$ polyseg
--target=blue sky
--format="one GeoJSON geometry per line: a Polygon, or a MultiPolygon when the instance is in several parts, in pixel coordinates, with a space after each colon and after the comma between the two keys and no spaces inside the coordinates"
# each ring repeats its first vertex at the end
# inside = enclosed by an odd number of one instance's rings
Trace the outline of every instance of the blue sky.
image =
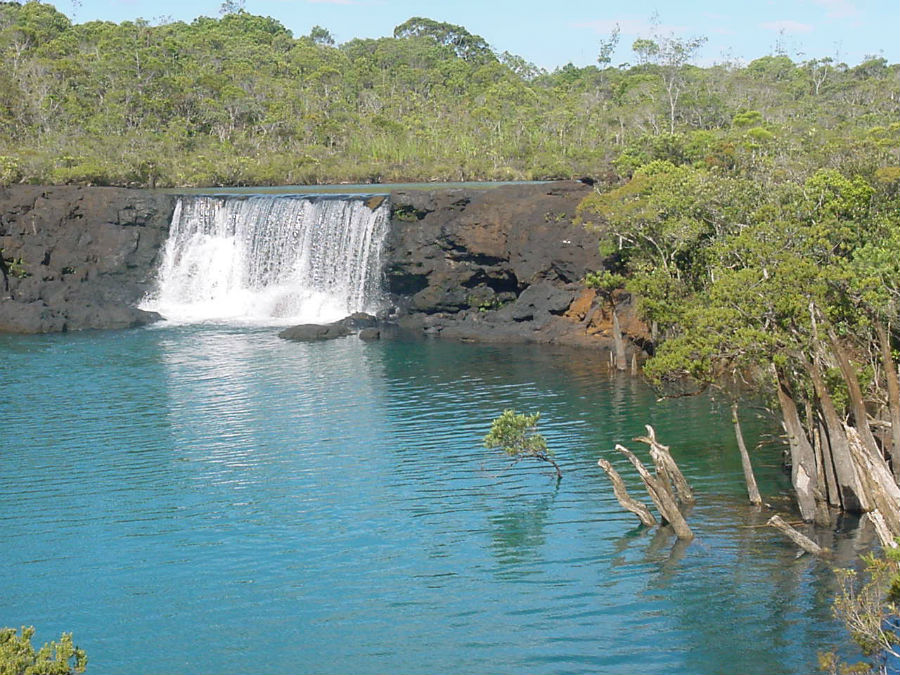
{"type": "MultiPolygon", "coordinates": [[[[658,31],[683,37],[704,36],[709,38],[697,61],[703,65],[730,60],[747,61],[781,50],[796,60],[831,57],[855,66],[867,55],[882,56],[892,63],[900,62],[900,0],[696,0],[692,2],[664,2],[656,0],[553,2],[534,0],[244,0],[247,12],[275,17],[298,36],[307,33],[312,26],[319,25],[329,29],[339,43],[357,37],[388,37],[395,26],[415,15],[458,24],[483,37],[497,50],[511,52],[550,70],[569,62],[582,66],[595,63],[600,42],[618,24],[623,35],[613,60],[614,64],[633,61],[630,45],[638,37],[650,37],[652,15],[658,15],[658,31]]],[[[150,20],[164,18],[189,21],[198,16],[218,16],[220,0],[62,0],[56,6],[78,22],[101,19],[119,22],[140,17],[150,20]]]]}

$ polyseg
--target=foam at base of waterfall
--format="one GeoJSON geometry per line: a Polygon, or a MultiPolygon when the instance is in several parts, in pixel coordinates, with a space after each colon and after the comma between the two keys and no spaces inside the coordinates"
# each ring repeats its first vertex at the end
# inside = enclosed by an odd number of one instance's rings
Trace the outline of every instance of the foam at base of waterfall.
{"type": "MultiPolygon", "coordinates": [[[[212,300],[203,303],[191,302],[159,302],[141,307],[160,313],[169,324],[223,323],[234,324],[284,326],[300,324],[325,324],[340,320],[349,315],[342,301],[314,291],[299,293],[290,288],[276,286],[261,292],[236,291],[226,300],[212,300]]],[[[377,311],[376,307],[369,311],[377,311]]]]}
{"type": "Polygon", "coordinates": [[[183,324],[213,322],[265,325],[334,322],[356,311],[376,312],[380,304],[381,245],[387,229],[387,209],[383,206],[373,211],[358,200],[314,200],[271,196],[240,199],[213,197],[182,198],[177,205],[159,273],[157,289],[145,299],[140,308],[158,312],[169,322],[183,324]]]}

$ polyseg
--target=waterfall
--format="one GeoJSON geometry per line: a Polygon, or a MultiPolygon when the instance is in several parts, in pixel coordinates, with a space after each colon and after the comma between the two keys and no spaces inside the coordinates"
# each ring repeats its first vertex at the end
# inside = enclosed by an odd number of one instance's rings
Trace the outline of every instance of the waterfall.
{"type": "Polygon", "coordinates": [[[141,308],[158,312],[170,321],[181,323],[216,321],[269,324],[326,323],[360,311],[375,313],[381,300],[381,252],[388,225],[388,208],[385,202],[372,210],[363,199],[284,196],[219,197],[180,197],[175,209],[157,280],[157,289],[143,301],[141,308]]]}

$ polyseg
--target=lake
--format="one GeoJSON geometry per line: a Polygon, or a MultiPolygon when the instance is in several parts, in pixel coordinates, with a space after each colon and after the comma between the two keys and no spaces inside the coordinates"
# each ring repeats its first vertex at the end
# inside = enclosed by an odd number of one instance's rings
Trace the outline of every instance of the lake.
{"type": "MultiPolygon", "coordinates": [[[[89,673],[354,673],[808,673],[815,670],[816,651],[847,639],[830,614],[833,563],[801,556],[764,522],[770,514],[748,507],[727,408],[702,397],[661,401],[638,379],[610,372],[588,352],[524,346],[481,346],[429,341],[364,343],[353,337],[309,345],[278,340],[271,328],[165,325],[133,331],[41,336],[0,336],[3,445],[0,467],[0,523],[5,577],[0,594],[0,626],[36,625],[38,642],[71,630],[90,658],[89,673]],[[619,507],[596,458],[608,456],[639,496],[634,470],[611,450],[618,441],[647,456],[632,438],[651,422],[694,486],[698,501],[688,518],[697,538],[686,546],[664,531],[647,531],[619,507]],[[565,474],[558,485],[547,465],[523,461],[516,465],[480,444],[491,420],[505,408],[542,412],[541,427],[565,474]]],[[[781,468],[777,428],[747,412],[744,422],[764,498],[784,513],[790,513],[789,478],[781,468]]],[[[871,542],[849,528],[829,543],[846,563],[871,542]]]]}

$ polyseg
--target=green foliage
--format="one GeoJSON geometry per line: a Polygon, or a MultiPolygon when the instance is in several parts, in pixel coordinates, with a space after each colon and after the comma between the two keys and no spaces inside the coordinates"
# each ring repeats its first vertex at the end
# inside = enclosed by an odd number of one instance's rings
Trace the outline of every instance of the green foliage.
{"type": "Polygon", "coordinates": [[[886,654],[900,655],[900,626],[896,624],[900,611],[900,548],[885,548],[882,557],[872,554],[862,557],[864,568],[861,574],[852,569],[836,570],[841,587],[834,601],[833,612],[836,618],[844,623],[852,638],[867,657],[875,657],[875,663],[843,664],[834,652],[819,654],[823,669],[831,673],[861,673],[880,672],[879,663],[886,654]]]}
{"type": "Polygon", "coordinates": [[[20,180],[22,176],[21,168],[17,159],[13,157],[4,156],[0,156],[0,186],[7,186],[20,180]]]}
{"type": "Polygon", "coordinates": [[[484,437],[484,446],[489,449],[501,448],[507,455],[518,458],[526,456],[535,456],[549,453],[544,437],[536,430],[541,413],[527,414],[519,414],[508,408],[492,422],[491,431],[484,437]]]}
{"type": "Polygon", "coordinates": [[[552,452],[548,449],[545,438],[536,430],[541,413],[535,413],[531,415],[517,413],[513,410],[507,409],[492,422],[490,431],[484,438],[483,442],[485,447],[489,449],[501,448],[507,455],[517,460],[527,457],[534,458],[552,464],[556,470],[557,477],[561,478],[562,474],[556,462],[551,459],[552,452]]]}
{"type": "Polygon", "coordinates": [[[624,288],[627,281],[626,276],[607,270],[600,270],[600,271],[588,274],[585,279],[585,285],[607,295],[618,289],[624,288]]]}
{"type": "Polygon", "coordinates": [[[0,675],[71,675],[84,672],[87,664],[87,657],[85,652],[74,645],[71,633],[63,633],[59,641],[46,644],[36,651],[30,642],[35,632],[33,627],[22,627],[20,636],[13,628],[0,628],[0,675]]]}
{"type": "MultiPolygon", "coordinates": [[[[570,65],[548,73],[507,52],[498,57],[484,39],[462,27],[417,16],[397,27],[394,38],[356,39],[337,46],[328,30],[317,26],[296,39],[278,20],[248,13],[239,0],[224,3],[222,17],[150,25],[147,21],[74,23],[50,5],[37,2],[0,4],[0,158],[0,182],[51,182],[160,186],[281,184],[295,182],[570,178],[588,175],[628,176],[653,159],[679,166],[712,167],[742,175],[763,170],[795,175],[807,165],[828,166],[848,176],[896,166],[900,135],[896,68],[877,58],[852,68],[819,60],[798,64],[783,56],[761,58],[744,68],[695,68],[689,63],[703,39],[685,40],[657,33],[635,45],[645,64],[612,68],[609,60],[618,32],[601,44],[600,67],[570,65]]],[[[879,174],[897,189],[889,171],[879,174]]]]}

